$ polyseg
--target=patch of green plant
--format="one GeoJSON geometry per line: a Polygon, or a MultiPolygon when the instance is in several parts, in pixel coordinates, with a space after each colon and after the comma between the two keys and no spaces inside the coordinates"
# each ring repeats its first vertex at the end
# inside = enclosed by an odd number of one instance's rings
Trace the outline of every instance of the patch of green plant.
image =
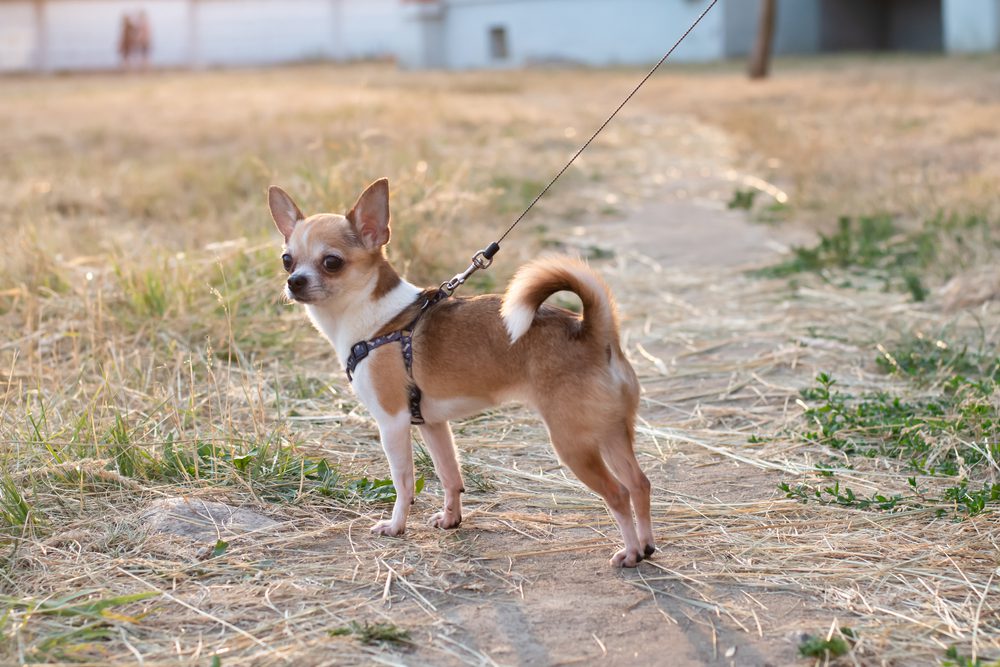
{"type": "Polygon", "coordinates": [[[897,373],[912,379],[924,381],[945,376],[972,378],[980,381],[985,380],[1000,381],[1000,356],[970,349],[967,345],[954,345],[942,339],[931,338],[918,334],[898,342],[892,349],[880,348],[880,354],[876,358],[876,365],[884,372],[891,374],[897,373]]]}
{"type": "Polygon", "coordinates": [[[875,493],[868,497],[858,497],[850,487],[841,488],[839,481],[835,481],[832,485],[818,488],[803,484],[799,484],[792,488],[786,481],[779,484],[779,489],[785,493],[787,498],[793,498],[804,502],[813,501],[823,504],[833,504],[865,510],[872,510],[891,511],[904,508],[906,504],[913,496],[903,496],[899,494],[887,497],[883,494],[875,493]]]}
{"type": "Polygon", "coordinates": [[[951,646],[946,650],[945,655],[946,659],[942,661],[942,667],[1000,667],[1000,660],[985,662],[979,657],[972,657],[961,655],[956,646],[951,646]]]}
{"type": "Polygon", "coordinates": [[[731,199],[727,204],[728,209],[733,209],[748,210],[752,208],[755,199],[759,192],[758,190],[751,188],[746,189],[739,189],[735,190],[731,199]]]}
{"type": "MultiPolygon", "coordinates": [[[[396,492],[391,479],[345,477],[336,467],[330,465],[324,458],[299,456],[292,448],[270,441],[233,444],[198,442],[186,447],[179,447],[170,437],[163,447],[161,475],[167,480],[208,480],[215,484],[231,481],[250,482],[264,499],[281,502],[293,501],[303,494],[312,493],[346,501],[359,501],[369,503],[390,503],[396,500],[396,492]]],[[[415,484],[416,493],[420,493],[424,487],[424,477],[420,475],[415,484]]]]}
{"type": "Polygon", "coordinates": [[[410,642],[410,632],[390,623],[370,623],[366,621],[362,624],[352,620],[348,625],[328,631],[329,636],[353,636],[365,644],[405,644],[410,642]]]}
{"type": "Polygon", "coordinates": [[[79,661],[80,653],[94,643],[107,641],[112,635],[116,624],[137,624],[143,616],[129,616],[113,610],[118,607],[159,596],[158,592],[150,591],[111,597],[95,597],[100,591],[82,590],[60,598],[24,599],[0,594],[0,605],[6,609],[6,613],[0,620],[0,630],[8,621],[32,627],[48,618],[56,617],[74,622],[81,621],[83,625],[77,625],[53,634],[47,634],[26,651],[32,662],[69,661],[79,661]]]}
{"type": "Polygon", "coordinates": [[[166,314],[171,301],[167,283],[164,281],[165,268],[128,269],[121,265],[116,265],[115,271],[126,302],[136,316],[143,318],[149,318],[162,319],[166,314]]]}
{"type": "Polygon", "coordinates": [[[37,520],[37,513],[27,501],[13,479],[9,475],[3,474],[0,478],[0,530],[21,532],[37,520]]]}
{"type": "Polygon", "coordinates": [[[806,635],[799,646],[799,655],[803,657],[822,659],[826,660],[845,655],[849,652],[851,647],[856,641],[856,635],[850,628],[842,627],[837,634],[828,639],[814,635],[806,635]]]}
{"type": "Polygon", "coordinates": [[[969,516],[974,516],[985,512],[990,505],[997,505],[1000,500],[1000,484],[985,483],[981,489],[969,491],[968,480],[962,480],[959,484],[946,489],[944,493],[944,500],[952,502],[969,516]]]}
{"type": "Polygon", "coordinates": [[[221,539],[218,539],[211,552],[210,555],[211,558],[217,558],[223,556],[227,551],[230,543],[221,539]]]}
{"type": "Polygon", "coordinates": [[[999,245],[986,219],[978,216],[939,216],[928,220],[915,229],[901,227],[890,215],[874,215],[855,217],[840,217],[835,231],[821,234],[818,242],[810,246],[795,246],[791,258],[755,273],[763,277],[787,277],[802,273],[818,273],[830,279],[837,275],[861,274],[879,280],[887,290],[909,293],[913,301],[923,301],[929,293],[925,283],[928,277],[947,277],[954,271],[986,257],[999,245]]]}
{"type": "Polygon", "coordinates": [[[946,384],[944,393],[936,398],[908,401],[884,392],[870,392],[856,398],[834,389],[836,382],[828,374],[822,373],[816,377],[817,386],[802,390],[801,399],[813,402],[803,414],[815,428],[803,434],[806,439],[837,449],[849,455],[890,458],[905,461],[914,470],[923,474],[954,476],[1000,457],[1000,423],[990,400],[997,388],[996,382],[955,376],[946,384]],[[955,441],[955,446],[943,449],[936,444],[945,437],[955,441]]]}
{"type": "Polygon", "coordinates": [[[1000,389],[992,377],[970,379],[957,374],[945,383],[941,397],[909,402],[885,392],[868,392],[857,398],[837,391],[835,379],[822,372],[817,377],[815,386],[802,390],[801,399],[811,402],[804,413],[814,429],[804,433],[803,438],[839,450],[849,461],[852,456],[895,460],[919,474],[958,478],[938,495],[920,492],[915,475],[907,479],[912,493],[908,495],[876,492],[864,497],[834,478],[836,468],[831,464],[817,464],[817,474],[832,480],[829,484],[817,485],[780,483],[778,488],[790,499],[875,511],[896,511],[904,509],[933,508],[938,516],[951,512],[960,516],[975,516],[1000,506],[1000,484],[985,482],[978,488],[971,486],[968,476],[993,465],[1000,455],[1000,421],[992,400],[1000,389]]]}
{"type": "Polygon", "coordinates": [[[804,272],[816,272],[829,268],[876,268],[888,261],[895,262],[901,261],[894,253],[892,241],[897,235],[896,224],[890,216],[864,216],[857,219],[845,216],[838,219],[837,229],[829,234],[821,233],[819,241],[814,246],[794,246],[792,258],[765,270],[765,275],[779,277],[804,272]]]}
{"type": "Polygon", "coordinates": [[[80,617],[92,620],[132,618],[122,616],[111,611],[112,608],[151,598],[160,595],[156,590],[106,598],[92,597],[100,591],[82,590],[60,598],[22,599],[0,594],[0,602],[9,609],[25,612],[29,615],[44,616],[80,617]]]}

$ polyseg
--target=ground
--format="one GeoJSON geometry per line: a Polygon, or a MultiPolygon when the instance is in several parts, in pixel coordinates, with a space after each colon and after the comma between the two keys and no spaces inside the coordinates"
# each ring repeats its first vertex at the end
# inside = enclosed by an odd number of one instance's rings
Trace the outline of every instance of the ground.
{"type": "Polygon", "coordinates": [[[620,304],[624,346],[644,385],[637,454],[652,481],[658,554],[632,571],[609,567],[617,530],[600,502],[559,466],[534,415],[512,405],[455,425],[468,488],[462,528],[442,532],[424,524],[442,499],[426,456],[416,462],[425,482],[404,538],[374,538],[367,528],[390,507],[371,479],[388,477],[373,422],[352,398],[327,346],[294,307],[281,303],[278,240],[270,229],[262,192],[273,181],[294,193],[306,210],[344,210],[367,182],[387,174],[393,187],[394,236],[389,256],[413,280],[429,284],[452,275],[523,207],[636,78],[636,71],[542,71],[457,75],[401,73],[384,66],[0,80],[0,224],[9,245],[0,268],[0,358],[6,380],[0,399],[0,511],[1,661],[148,664],[474,664],[785,665],[829,660],[868,665],[972,664],[1000,657],[1000,617],[996,608],[997,520],[996,350],[1000,285],[993,275],[1000,155],[998,60],[855,58],[778,62],[772,81],[750,84],[735,65],[675,68],[658,77],[508,240],[494,267],[467,290],[499,290],[520,261],[542,251],[581,253],[608,279],[620,304]],[[154,509],[177,497],[241,508],[233,526],[164,527],[154,509]],[[808,635],[822,644],[812,659],[799,656],[808,635]]]}

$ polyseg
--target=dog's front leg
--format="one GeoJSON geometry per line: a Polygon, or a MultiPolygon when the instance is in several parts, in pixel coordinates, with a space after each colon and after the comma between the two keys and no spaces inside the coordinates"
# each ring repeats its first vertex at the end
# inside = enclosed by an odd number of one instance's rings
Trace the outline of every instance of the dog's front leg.
{"type": "Polygon", "coordinates": [[[414,498],[415,491],[414,468],[410,424],[410,416],[408,412],[381,420],[379,426],[381,441],[389,463],[392,481],[396,491],[396,498],[391,519],[377,522],[370,530],[376,534],[394,536],[404,533],[409,510],[414,498]]]}
{"type": "Polygon", "coordinates": [[[436,473],[445,491],[445,500],[443,509],[432,517],[430,521],[432,526],[445,529],[457,528],[462,520],[461,495],[464,491],[461,469],[458,462],[451,429],[447,421],[442,423],[421,425],[419,429],[433,461],[436,473]]]}

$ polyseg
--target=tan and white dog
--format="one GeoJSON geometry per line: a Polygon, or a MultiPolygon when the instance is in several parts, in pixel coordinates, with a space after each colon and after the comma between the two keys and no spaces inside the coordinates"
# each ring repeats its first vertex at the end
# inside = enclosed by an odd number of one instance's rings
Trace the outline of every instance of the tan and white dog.
{"type": "MultiPolygon", "coordinates": [[[[541,413],[559,459],[606,502],[621,531],[625,546],[611,558],[612,565],[632,567],[655,551],[650,514],[650,484],[634,456],[633,445],[639,387],[636,375],[621,350],[615,305],[606,284],[582,262],[562,257],[532,261],[519,270],[505,294],[447,298],[431,306],[415,326],[412,339],[412,378],[422,391],[420,408],[425,423],[418,426],[445,492],[444,508],[430,520],[435,527],[454,528],[460,524],[463,482],[449,423],[501,402],[519,400],[541,413]],[[577,293],[583,304],[583,317],[542,302],[562,289],[577,293]]],[[[356,343],[402,329],[415,318],[426,298],[437,290],[423,290],[403,280],[386,259],[383,249],[390,237],[389,189],[387,179],[370,184],[347,215],[329,214],[304,216],[287,193],[272,185],[267,198],[272,216],[285,241],[282,259],[288,273],[286,297],[303,305],[313,323],[330,340],[344,368],[356,343]]],[[[376,420],[397,495],[391,518],[374,524],[373,533],[394,536],[403,534],[414,495],[415,478],[411,438],[410,382],[398,342],[372,349],[353,371],[353,390],[376,420]]]]}

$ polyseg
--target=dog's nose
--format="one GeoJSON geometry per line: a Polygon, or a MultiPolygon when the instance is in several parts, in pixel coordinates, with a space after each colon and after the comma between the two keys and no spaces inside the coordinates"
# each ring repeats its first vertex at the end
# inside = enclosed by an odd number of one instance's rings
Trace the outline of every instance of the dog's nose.
{"type": "Polygon", "coordinates": [[[289,277],[287,283],[289,288],[293,293],[305,287],[308,281],[306,276],[300,274],[296,274],[289,277]]]}

